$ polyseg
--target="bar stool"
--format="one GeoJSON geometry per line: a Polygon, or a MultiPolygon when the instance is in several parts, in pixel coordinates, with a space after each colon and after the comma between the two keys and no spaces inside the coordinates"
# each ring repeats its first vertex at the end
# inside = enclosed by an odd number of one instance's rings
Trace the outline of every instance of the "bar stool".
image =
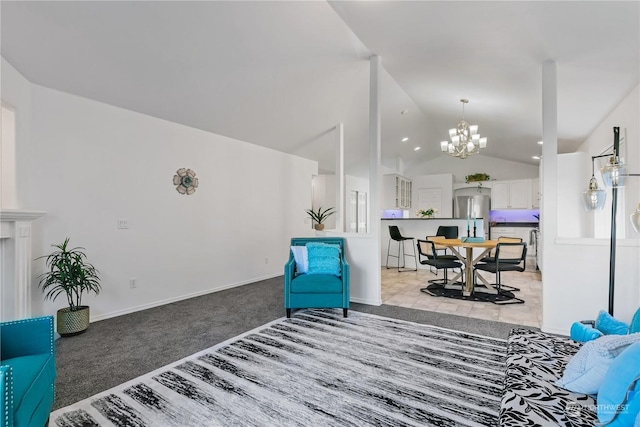
{"type": "Polygon", "coordinates": [[[414,260],[416,267],[414,271],[417,271],[417,264],[416,251],[415,253],[416,246],[414,241],[414,237],[406,237],[402,236],[400,232],[398,227],[394,225],[390,225],[389,230],[390,238],[388,244],[387,257],[386,264],[386,268],[389,269],[388,260],[389,257],[396,257],[398,260],[398,272],[403,271],[399,269],[404,268],[406,264],[405,257],[407,256],[414,257],[414,260]],[[398,243],[398,256],[390,255],[390,245],[392,240],[397,241],[398,243]],[[406,254],[404,246],[404,242],[411,239],[414,255],[406,254]],[[400,266],[400,262],[401,252],[403,261],[402,267],[400,266]]]}

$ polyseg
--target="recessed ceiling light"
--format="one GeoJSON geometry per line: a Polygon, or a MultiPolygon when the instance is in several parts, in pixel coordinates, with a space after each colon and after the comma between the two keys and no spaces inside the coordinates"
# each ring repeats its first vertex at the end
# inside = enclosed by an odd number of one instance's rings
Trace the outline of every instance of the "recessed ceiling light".
{"type": "Polygon", "coordinates": [[[401,110],[400,114],[404,114],[403,115],[409,112],[409,111],[408,109],[405,109],[401,110]]]}
{"type": "Polygon", "coordinates": [[[417,151],[421,149],[421,148],[422,147],[418,146],[414,148],[414,151],[417,151]]]}
{"type": "Polygon", "coordinates": [[[540,156],[532,156],[532,158],[536,160],[540,160],[540,156]]]}
{"type": "Polygon", "coordinates": [[[405,137],[400,141],[405,142],[409,140],[409,138],[407,137],[405,137]]]}
{"type": "Polygon", "coordinates": [[[536,143],[539,145],[543,145],[543,141],[541,140],[536,143]]]}

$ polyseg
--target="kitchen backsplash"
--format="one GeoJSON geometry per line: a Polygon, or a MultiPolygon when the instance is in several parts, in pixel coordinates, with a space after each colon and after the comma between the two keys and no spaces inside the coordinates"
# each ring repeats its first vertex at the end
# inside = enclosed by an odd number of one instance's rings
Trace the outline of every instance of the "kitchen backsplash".
{"type": "Polygon", "coordinates": [[[490,221],[492,224],[509,223],[517,223],[521,222],[526,223],[536,223],[540,221],[538,220],[539,214],[539,209],[529,210],[515,210],[490,210],[490,221]]]}
{"type": "Polygon", "coordinates": [[[383,210],[382,213],[381,218],[409,218],[410,216],[410,211],[408,210],[393,209],[389,209],[387,210],[383,210]]]}

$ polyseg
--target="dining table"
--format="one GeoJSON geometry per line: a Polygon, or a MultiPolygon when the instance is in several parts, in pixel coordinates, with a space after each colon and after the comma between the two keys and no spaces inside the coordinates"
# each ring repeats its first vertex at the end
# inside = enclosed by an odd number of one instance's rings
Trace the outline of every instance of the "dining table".
{"type": "MultiPolygon", "coordinates": [[[[465,267],[465,285],[463,289],[463,296],[470,296],[474,290],[474,276],[473,267],[493,249],[498,245],[498,240],[470,241],[466,241],[460,238],[454,239],[449,239],[437,236],[430,236],[429,239],[435,243],[449,248],[456,257],[462,262],[465,267]],[[484,250],[474,258],[473,254],[473,248],[481,248],[484,250]],[[460,254],[459,248],[465,248],[465,255],[460,254]]],[[[483,277],[479,275],[480,280],[482,281],[489,291],[495,291],[497,294],[497,290],[486,281],[483,277]]],[[[453,281],[457,280],[454,277],[453,281]]]]}

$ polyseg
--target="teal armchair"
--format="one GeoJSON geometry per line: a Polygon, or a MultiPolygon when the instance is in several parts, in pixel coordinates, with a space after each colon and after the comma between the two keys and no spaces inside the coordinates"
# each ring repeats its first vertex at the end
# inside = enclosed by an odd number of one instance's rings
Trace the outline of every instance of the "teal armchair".
{"type": "MultiPolygon", "coordinates": [[[[325,238],[291,238],[291,247],[304,246],[308,243],[326,243],[340,246],[339,258],[335,274],[312,274],[300,272],[291,249],[289,259],[284,267],[284,299],[287,318],[291,316],[291,310],[301,308],[343,308],[343,316],[347,318],[350,300],[349,285],[349,265],[346,261],[344,239],[335,237],[325,238]]],[[[310,266],[314,260],[309,260],[310,266]]]]}
{"type": "Polygon", "coordinates": [[[53,317],[48,316],[0,323],[0,412],[2,419],[0,423],[1,427],[38,427],[47,425],[54,400],[54,387],[56,374],[53,317]]]}

